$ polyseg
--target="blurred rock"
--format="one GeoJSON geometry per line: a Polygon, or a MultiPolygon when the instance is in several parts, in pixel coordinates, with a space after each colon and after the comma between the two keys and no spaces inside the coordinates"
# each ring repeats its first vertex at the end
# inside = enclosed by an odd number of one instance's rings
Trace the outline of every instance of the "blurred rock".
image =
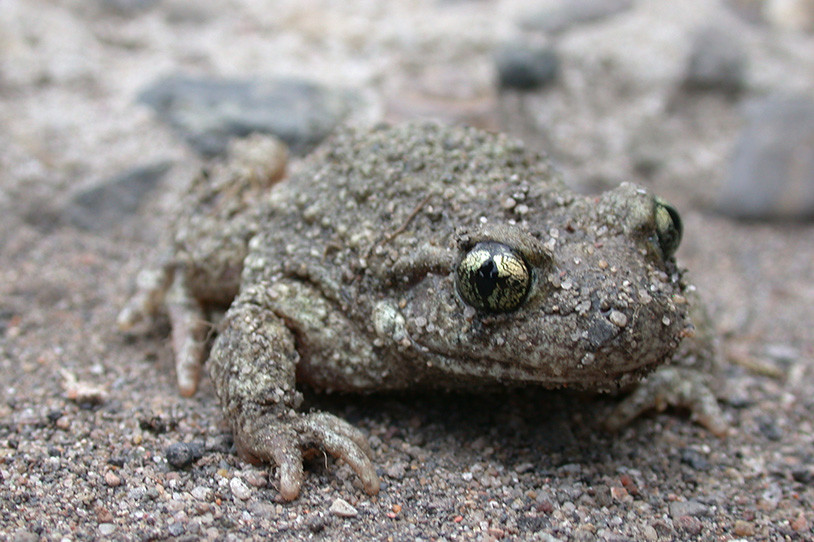
{"type": "Polygon", "coordinates": [[[503,46],[495,53],[495,62],[498,75],[498,81],[501,89],[532,90],[546,86],[556,80],[559,70],[559,58],[555,50],[551,47],[537,46],[524,43],[515,43],[503,46]]]}
{"type": "Polygon", "coordinates": [[[756,24],[768,24],[778,29],[793,31],[814,32],[814,0],[726,0],[725,4],[736,14],[746,21],[756,24]]]}
{"type": "Polygon", "coordinates": [[[762,13],[765,0],[725,0],[724,3],[734,13],[744,20],[753,24],[757,24],[765,22],[762,13]]]}
{"type": "Polygon", "coordinates": [[[421,120],[430,120],[452,125],[467,125],[495,131],[498,126],[496,111],[497,107],[497,94],[494,88],[491,71],[482,62],[447,62],[429,63],[400,73],[383,93],[384,97],[384,119],[391,123],[421,120]]]}
{"type": "Polygon", "coordinates": [[[746,87],[747,57],[745,48],[740,39],[732,33],[717,27],[710,26],[700,29],[696,34],[693,39],[684,81],[685,88],[692,90],[715,90],[730,94],[736,94],[746,87]]]}
{"type": "Polygon", "coordinates": [[[520,26],[526,30],[553,33],[561,32],[575,25],[600,20],[630,9],[632,5],[632,0],[562,0],[535,13],[531,14],[519,21],[520,26]]]}
{"type": "Polygon", "coordinates": [[[350,112],[359,100],[358,96],[350,91],[327,88],[314,83],[297,79],[256,80],[223,79],[174,75],[158,81],[141,93],[138,100],[152,108],[202,155],[211,156],[224,153],[230,140],[256,132],[273,134],[286,142],[294,154],[305,154],[326,137],[350,112]]]}
{"type": "Polygon", "coordinates": [[[136,167],[92,187],[75,194],[61,212],[61,220],[81,229],[92,231],[104,231],[118,224],[123,218],[136,212],[147,194],[151,192],[171,167],[171,162],[162,161],[144,166],[136,167]]]}
{"type": "Polygon", "coordinates": [[[133,16],[150,9],[160,2],[160,0],[95,0],[95,3],[101,11],[122,16],[133,16]]]}
{"type": "Polygon", "coordinates": [[[778,218],[791,219],[814,218],[814,99],[801,96],[769,96],[758,103],[748,112],[748,122],[736,146],[730,174],[725,181],[719,196],[717,205],[720,211],[731,216],[754,219],[778,218]]]}
{"type": "Polygon", "coordinates": [[[763,11],[766,20],[775,27],[785,30],[814,32],[814,0],[766,0],[763,11]]]}
{"type": "Polygon", "coordinates": [[[669,154],[671,150],[670,134],[663,119],[659,117],[645,119],[639,128],[632,133],[626,152],[636,173],[645,178],[651,178],[658,174],[669,161],[669,154]]]}

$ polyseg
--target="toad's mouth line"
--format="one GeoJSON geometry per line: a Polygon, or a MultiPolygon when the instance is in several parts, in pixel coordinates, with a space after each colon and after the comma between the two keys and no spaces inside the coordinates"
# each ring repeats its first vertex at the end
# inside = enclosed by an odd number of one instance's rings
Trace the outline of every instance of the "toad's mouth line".
{"type": "Polygon", "coordinates": [[[438,373],[459,378],[465,381],[478,380],[511,384],[535,383],[553,387],[596,388],[598,384],[612,388],[620,387],[639,379],[664,363],[671,354],[666,354],[645,362],[635,361],[636,356],[628,356],[625,364],[596,362],[592,364],[579,365],[570,358],[541,358],[535,363],[530,363],[519,356],[504,360],[493,356],[479,356],[452,354],[441,349],[424,346],[413,340],[413,344],[421,349],[428,369],[435,369],[438,373]]]}

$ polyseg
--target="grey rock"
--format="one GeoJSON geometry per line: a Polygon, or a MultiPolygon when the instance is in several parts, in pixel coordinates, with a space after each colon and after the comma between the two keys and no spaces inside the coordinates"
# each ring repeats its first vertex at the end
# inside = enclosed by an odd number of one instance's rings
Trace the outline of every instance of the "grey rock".
{"type": "Polygon", "coordinates": [[[778,442],[783,439],[784,434],[780,426],[777,424],[776,419],[770,416],[760,416],[756,418],[758,425],[758,429],[764,437],[771,441],[778,442]]]}
{"type": "Polygon", "coordinates": [[[169,525],[167,529],[168,532],[171,536],[178,537],[185,533],[185,524],[180,521],[175,521],[169,525]]]}
{"type": "Polygon", "coordinates": [[[388,466],[385,470],[385,474],[390,478],[395,480],[399,480],[403,479],[407,471],[408,465],[404,461],[399,461],[388,466]]]}
{"type": "Polygon", "coordinates": [[[95,3],[102,11],[122,16],[133,16],[150,9],[162,0],[96,0],[95,3]]]}
{"type": "Polygon", "coordinates": [[[683,516],[696,517],[703,517],[711,515],[710,508],[706,505],[700,502],[693,500],[687,501],[675,501],[670,503],[669,508],[671,517],[675,519],[683,516]]]}
{"type": "Polygon", "coordinates": [[[230,481],[229,485],[231,490],[234,497],[240,500],[247,500],[251,495],[251,490],[241,479],[237,477],[233,477],[230,481]]]}
{"type": "Polygon", "coordinates": [[[681,462],[698,471],[706,471],[710,469],[709,461],[698,451],[691,448],[684,448],[680,450],[681,458],[681,462]]]}
{"type": "Polygon", "coordinates": [[[561,0],[542,10],[528,16],[519,21],[520,26],[526,30],[550,33],[558,33],[578,24],[592,22],[606,18],[628,10],[632,5],[632,0],[561,0]]]}
{"type": "Polygon", "coordinates": [[[765,23],[763,15],[765,0],[726,0],[722,3],[727,7],[735,14],[745,21],[754,24],[760,24],[765,23]]]}
{"type": "Polygon", "coordinates": [[[62,220],[80,229],[94,231],[104,231],[121,222],[122,218],[135,213],[145,198],[150,193],[171,167],[171,162],[163,161],[133,168],[85,190],[80,191],[72,197],[62,211],[62,220]]]}
{"type": "Polygon", "coordinates": [[[685,88],[692,90],[716,90],[735,95],[746,87],[748,59],[745,48],[740,39],[735,35],[718,27],[709,26],[698,30],[693,39],[684,80],[685,88]]]}
{"type": "Polygon", "coordinates": [[[770,96],[755,105],[748,114],[748,122],[737,143],[729,175],[725,180],[718,198],[717,207],[723,213],[734,217],[753,219],[779,218],[784,219],[814,219],[814,99],[802,96],[770,96]]]}
{"type": "Polygon", "coordinates": [[[193,442],[191,443],[176,443],[172,444],[165,449],[165,456],[169,464],[176,469],[186,468],[203,456],[203,445],[193,442]]]}
{"type": "Polygon", "coordinates": [[[160,80],[140,93],[139,101],[151,107],[201,154],[207,156],[222,154],[231,139],[257,132],[274,134],[288,144],[294,154],[305,154],[327,136],[351,111],[359,101],[358,96],[350,91],[324,87],[312,82],[296,79],[257,80],[202,78],[173,75],[160,80]]]}
{"type": "Polygon", "coordinates": [[[542,47],[521,43],[502,46],[495,54],[495,62],[501,89],[534,90],[545,86],[555,81],[559,71],[559,58],[555,50],[549,47],[542,47]]]}

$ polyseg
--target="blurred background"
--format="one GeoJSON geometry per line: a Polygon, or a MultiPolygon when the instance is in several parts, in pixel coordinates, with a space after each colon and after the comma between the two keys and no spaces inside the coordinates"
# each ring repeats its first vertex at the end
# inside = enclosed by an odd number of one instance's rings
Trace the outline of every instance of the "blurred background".
{"type": "Polygon", "coordinates": [[[796,348],[812,352],[808,333],[787,333],[788,329],[811,322],[813,237],[807,224],[814,215],[814,3],[810,0],[643,1],[621,0],[439,0],[407,1],[250,0],[200,4],[176,0],[3,1],[0,25],[0,208],[40,234],[64,226],[120,236],[137,244],[154,242],[149,226],[132,217],[146,205],[171,205],[188,176],[205,160],[222,153],[230,139],[256,131],[275,133],[288,143],[296,157],[309,152],[339,123],[365,124],[421,119],[473,125],[514,135],[552,158],[568,184],[581,192],[596,192],[629,180],[642,184],[671,201],[684,215],[688,230],[679,258],[693,270],[720,313],[723,330],[748,335],[758,332],[796,341],[796,348]],[[769,313],[772,321],[753,323],[769,313]]]}

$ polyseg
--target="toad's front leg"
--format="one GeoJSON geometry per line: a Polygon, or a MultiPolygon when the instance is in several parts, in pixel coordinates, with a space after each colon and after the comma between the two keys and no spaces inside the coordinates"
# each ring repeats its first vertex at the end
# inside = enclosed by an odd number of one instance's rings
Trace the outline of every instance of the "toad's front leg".
{"type": "Polygon", "coordinates": [[[348,463],[359,477],[366,492],[372,495],[379,491],[379,481],[371,460],[371,451],[363,434],[346,422],[330,414],[318,412],[304,414],[297,411],[303,399],[295,386],[295,369],[299,358],[292,333],[280,318],[252,298],[251,294],[243,294],[233,305],[226,316],[223,330],[214,344],[209,362],[211,377],[225,413],[231,425],[240,455],[247,460],[275,463],[278,468],[280,493],[285,500],[292,500],[299,495],[303,474],[302,459],[304,449],[320,448],[348,463]]]}

